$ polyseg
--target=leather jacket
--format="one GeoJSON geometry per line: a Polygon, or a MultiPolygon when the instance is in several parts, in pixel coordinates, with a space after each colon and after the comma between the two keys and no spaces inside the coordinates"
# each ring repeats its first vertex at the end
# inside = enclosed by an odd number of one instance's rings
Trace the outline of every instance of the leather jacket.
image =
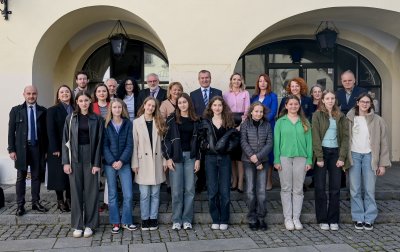
{"type": "MultiPolygon", "coordinates": [[[[74,112],[66,118],[63,134],[62,151],[62,165],[66,164],[77,163],[79,154],[78,153],[78,125],[79,127],[78,118],[78,114],[74,112]],[[71,161],[69,155],[69,149],[65,144],[70,140],[71,154],[71,161]],[[69,140],[69,135],[70,125],[71,127],[71,138],[69,140]]],[[[102,140],[102,136],[104,128],[104,119],[101,117],[93,113],[88,114],[89,131],[90,140],[91,166],[97,167],[101,167],[102,140]]]]}
{"type": "Polygon", "coordinates": [[[240,136],[238,131],[234,128],[227,129],[226,133],[217,141],[215,132],[212,123],[209,119],[203,119],[198,133],[199,136],[200,146],[201,149],[204,154],[209,155],[228,154],[240,145],[240,136]]]}

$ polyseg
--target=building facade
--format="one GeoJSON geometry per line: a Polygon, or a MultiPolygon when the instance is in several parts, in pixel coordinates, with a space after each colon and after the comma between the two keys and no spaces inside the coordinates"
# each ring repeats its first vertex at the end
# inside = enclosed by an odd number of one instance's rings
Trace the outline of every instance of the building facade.
{"type": "MultiPolygon", "coordinates": [[[[198,87],[197,74],[200,69],[209,69],[212,74],[212,85],[227,91],[230,75],[235,71],[243,72],[250,92],[258,73],[268,72],[274,81],[274,90],[279,93],[288,77],[302,75],[310,85],[319,83],[329,88],[339,88],[340,71],[350,69],[354,71],[360,84],[365,86],[375,95],[380,113],[388,124],[390,134],[392,161],[400,160],[400,142],[394,140],[400,138],[396,125],[400,124],[399,100],[397,96],[400,92],[400,50],[399,43],[400,3],[394,0],[380,1],[370,0],[302,1],[225,0],[182,0],[160,1],[118,0],[58,1],[42,0],[31,2],[8,0],[8,9],[12,11],[7,20],[0,19],[0,49],[1,103],[0,114],[4,119],[0,126],[0,164],[0,183],[15,183],[16,173],[7,152],[8,113],[11,107],[23,102],[22,92],[25,85],[32,83],[38,87],[40,104],[47,107],[53,104],[55,91],[60,84],[74,85],[74,73],[81,69],[89,70],[93,84],[109,76],[120,78],[132,74],[143,84],[144,75],[153,71],[159,74],[163,83],[179,80],[187,93],[198,87]],[[321,21],[332,21],[339,32],[336,50],[329,55],[319,54],[315,42],[315,32],[321,21]],[[117,20],[121,20],[131,40],[128,46],[130,53],[124,60],[113,59],[109,52],[108,38],[117,20]],[[300,54],[301,61],[293,60],[294,53],[300,54]]],[[[4,9],[4,5],[0,3],[0,9],[4,9]]]]}

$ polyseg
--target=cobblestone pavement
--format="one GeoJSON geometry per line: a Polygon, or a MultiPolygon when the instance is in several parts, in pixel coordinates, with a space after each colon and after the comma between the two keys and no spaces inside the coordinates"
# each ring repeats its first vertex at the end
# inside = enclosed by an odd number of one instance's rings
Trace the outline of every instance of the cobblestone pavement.
{"type": "MultiPolygon", "coordinates": [[[[245,225],[231,225],[227,231],[211,230],[209,225],[194,225],[193,230],[185,231],[186,230],[175,231],[171,230],[169,225],[161,225],[158,231],[135,231],[131,232],[125,230],[121,233],[112,235],[110,232],[111,227],[108,225],[101,225],[91,239],[91,246],[104,246],[134,244],[165,243],[168,242],[189,241],[210,240],[236,238],[250,238],[261,248],[271,248],[315,245],[336,244],[347,244],[359,251],[400,251],[400,228],[399,223],[375,225],[374,231],[361,231],[355,230],[351,224],[343,224],[339,231],[321,231],[317,224],[305,224],[303,230],[299,231],[288,231],[284,229],[283,225],[271,225],[267,231],[252,231],[245,225]]],[[[22,225],[18,226],[0,226],[0,246],[2,241],[19,240],[72,237],[72,232],[68,225],[22,225]]]]}

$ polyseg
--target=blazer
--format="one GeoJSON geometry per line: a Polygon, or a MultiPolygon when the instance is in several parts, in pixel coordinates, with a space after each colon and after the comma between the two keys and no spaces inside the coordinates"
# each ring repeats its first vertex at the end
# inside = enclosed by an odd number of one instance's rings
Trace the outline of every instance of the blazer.
{"type": "Polygon", "coordinates": [[[61,155],[59,157],[53,155],[54,152],[59,152],[61,154],[62,148],[63,130],[66,118],[68,114],[63,104],[60,101],[60,103],[51,107],[47,111],[47,124],[48,146],[47,158],[48,170],[48,177],[52,179],[48,180],[47,188],[50,190],[65,190],[69,185],[68,175],[64,173],[61,162],[61,155]]]}
{"type": "MultiPolygon", "coordinates": [[[[206,105],[204,104],[203,95],[201,89],[202,88],[200,88],[191,92],[190,95],[191,98],[195,109],[196,114],[200,117],[204,116],[203,115],[204,110],[206,109],[206,105]]],[[[209,96],[209,100],[210,100],[215,96],[221,96],[222,98],[222,91],[218,89],[210,87],[209,96]]]]}
{"type": "MultiPolygon", "coordinates": [[[[78,125],[79,127],[78,118],[78,114],[74,112],[66,118],[63,132],[62,153],[62,165],[68,164],[77,163],[79,155],[78,152],[78,125]],[[69,148],[64,144],[70,141],[71,151],[71,161],[69,155],[69,148]],[[71,134],[71,139],[69,139],[69,131],[71,134]]],[[[88,115],[89,131],[90,142],[91,162],[91,166],[97,167],[101,167],[102,142],[102,138],[104,127],[104,119],[100,116],[93,113],[88,115]]]]}
{"type": "Polygon", "coordinates": [[[163,165],[164,161],[161,150],[161,143],[162,137],[158,134],[156,126],[153,120],[152,139],[153,145],[151,146],[149,135],[146,123],[143,115],[138,118],[134,120],[133,135],[134,143],[131,168],[139,167],[138,175],[135,175],[135,182],[141,185],[156,185],[160,184],[165,181],[165,174],[163,169],[163,165]]]}
{"type": "MultiPolygon", "coordinates": [[[[306,117],[310,122],[312,118],[313,108],[313,102],[311,98],[307,96],[301,96],[301,107],[306,117]]],[[[288,97],[284,97],[281,101],[278,112],[278,114],[282,111],[285,106],[286,98],[288,97]]]]}
{"type": "MultiPolygon", "coordinates": [[[[266,116],[266,117],[271,126],[273,130],[275,123],[275,119],[277,115],[278,107],[278,100],[277,96],[274,92],[270,92],[269,94],[265,96],[263,102],[261,103],[269,109],[269,111],[266,116]]],[[[259,95],[253,95],[250,100],[250,104],[251,104],[259,100],[259,95]]]]}
{"type": "Polygon", "coordinates": [[[351,109],[356,105],[356,100],[360,94],[368,92],[367,91],[367,90],[363,88],[356,86],[355,85],[350,96],[349,101],[348,103],[346,97],[346,92],[344,88],[339,89],[336,91],[336,95],[338,103],[338,106],[340,106],[341,111],[346,115],[349,111],[351,109]]]}
{"type": "MultiPolygon", "coordinates": [[[[15,106],[11,110],[9,114],[8,143],[8,149],[7,147],[9,153],[16,152],[17,158],[15,161],[15,169],[26,171],[27,169],[27,149],[28,129],[28,125],[27,106],[25,102],[23,104],[15,106]]],[[[41,164],[44,164],[45,156],[47,149],[48,142],[47,138],[46,121],[46,117],[47,111],[45,107],[36,104],[36,123],[37,137],[39,150],[41,157],[41,164]]]]}
{"type": "Polygon", "coordinates": [[[122,161],[123,165],[127,164],[131,165],[131,160],[133,148],[133,140],[132,123],[128,118],[124,118],[118,133],[117,132],[112,122],[109,122],[107,128],[104,129],[103,140],[103,155],[106,165],[111,165],[117,161],[122,161]]]}
{"type": "MultiPolygon", "coordinates": [[[[142,105],[145,99],[149,96],[150,96],[150,90],[151,89],[147,88],[140,91],[137,99],[137,103],[135,100],[135,109],[137,115],[137,112],[142,105]]],[[[165,100],[167,99],[167,91],[164,89],[160,87],[159,91],[156,97],[156,98],[159,102],[159,105],[165,100]]]]}
{"type": "MultiPolygon", "coordinates": [[[[94,102],[92,106],[93,106],[93,112],[97,115],[101,116],[100,107],[98,103],[99,102],[94,102]]],[[[107,102],[107,107],[106,105],[107,109],[109,106],[109,102],[107,102]]]]}

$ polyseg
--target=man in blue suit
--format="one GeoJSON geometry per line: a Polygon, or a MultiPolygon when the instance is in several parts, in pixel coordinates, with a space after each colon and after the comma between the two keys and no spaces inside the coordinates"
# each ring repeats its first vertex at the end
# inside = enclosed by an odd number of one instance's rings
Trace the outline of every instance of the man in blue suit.
{"type": "Polygon", "coordinates": [[[190,96],[194,105],[195,111],[198,116],[202,117],[204,111],[210,100],[215,96],[222,96],[222,92],[221,90],[210,87],[211,81],[211,73],[207,70],[201,70],[198,75],[198,80],[201,87],[197,89],[190,93],[190,96]]]}
{"type": "MultiPolygon", "coordinates": [[[[198,74],[198,80],[201,87],[191,92],[190,94],[195,110],[196,114],[200,117],[202,117],[203,113],[207,106],[209,101],[215,96],[222,96],[222,92],[221,90],[210,87],[211,81],[211,75],[210,71],[206,70],[201,70],[198,74]]],[[[205,189],[206,183],[205,169],[204,162],[204,156],[202,156],[201,163],[201,168],[197,173],[197,177],[196,192],[199,193],[205,189]]]]}
{"type": "Polygon", "coordinates": [[[342,112],[346,115],[349,110],[355,106],[357,97],[363,93],[365,93],[368,91],[366,89],[359,87],[355,85],[355,76],[354,74],[351,70],[347,70],[341,74],[341,82],[344,88],[337,90],[336,94],[338,102],[338,106],[339,105],[342,112]]]}

